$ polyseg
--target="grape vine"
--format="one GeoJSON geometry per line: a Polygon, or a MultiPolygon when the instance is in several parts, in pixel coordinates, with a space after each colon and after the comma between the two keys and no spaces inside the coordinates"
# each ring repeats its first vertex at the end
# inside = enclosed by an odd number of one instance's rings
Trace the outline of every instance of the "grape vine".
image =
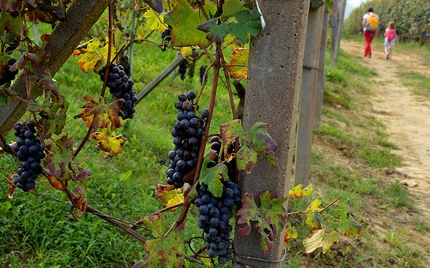
{"type": "Polygon", "coordinates": [[[14,179],[14,185],[19,188],[23,189],[25,191],[29,191],[35,187],[35,181],[42,171],[42,167],[40,164],[41,160],[45,157],[44,150],[39,139],[36,136],[36,123],[32,121],[14,124],[14,135],[18,137],[18,139],[12,148],[16,153],[18,160],[20,160],[20,167],[17,172],[18,176],[14,179]]]}

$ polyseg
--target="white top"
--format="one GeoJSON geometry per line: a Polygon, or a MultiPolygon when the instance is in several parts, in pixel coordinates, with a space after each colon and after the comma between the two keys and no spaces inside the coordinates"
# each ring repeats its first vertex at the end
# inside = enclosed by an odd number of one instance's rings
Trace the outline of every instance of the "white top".
{"type": "Polygon", "coordinates": [[[368,13],[367,13],[363,16],[363,20],[365,20],[363,32],[367,30],[366,28],[367,20],[369,16],[370,13],[374,13],[372,12],[368,13]]]}

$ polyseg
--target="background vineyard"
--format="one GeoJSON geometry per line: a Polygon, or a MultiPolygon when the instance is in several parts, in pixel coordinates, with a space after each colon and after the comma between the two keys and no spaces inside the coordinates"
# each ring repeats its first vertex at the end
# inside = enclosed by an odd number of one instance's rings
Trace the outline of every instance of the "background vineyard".
{"type": "Polygon", "coordinates": [[[399,37],[400,41],[418,41],[423,44],[430,45],[430,2],[426,0],[410,0],[406,1],[388,0],[372,0],[374,1],[369,1],[354,9],[344,23],[344,32],[348,34],[359,34],[362,30],[362,17],[367,11],[368,7],[374,7],[375,14],[378,14],[380,21],[380,35],[383,35],[385,29],[390,21],[394,21],[396,30],[399,37]]]}

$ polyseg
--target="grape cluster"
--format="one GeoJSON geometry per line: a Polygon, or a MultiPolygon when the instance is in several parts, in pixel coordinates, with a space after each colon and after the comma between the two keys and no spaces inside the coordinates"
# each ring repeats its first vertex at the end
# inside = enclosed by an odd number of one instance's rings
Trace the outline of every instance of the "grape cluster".
{"type": "Polygon", "coordinates": [[[200,83],[203,84],[203,80],[207,82],[208,78],[208,77],[207,73],[205,77],[204,78],[205,71],[206,73],[207,66],[201,66],[199,69],[199,71],[200,83]]]}
{"type": "Polygon", "coordinates": [[[185,79],[187,67],[188,67],[188,62],[189,61],[186,60],[182,61],[178,68],[178,72],[182,81],[185,79]]]}
{"type": "MultiPolygon", "coordinates": [[[[124,119],[130,118],[130,119],[134,118],[135,109],[135,105],[137,101],[136,93],[133,87],[133,83],[132,79],[128,77],[124,70],[124,67],[121,65],[112,64],[108,73],[107,86],[111,94],[118,99],[124,99],[124,101],[120,106],[120,111],[119,115],[124,119]]],[[[103,82],[105,77],[106,66],[99,70],[99,76],[103,82]]]]}
{"type": "Polygon", "coordinates": [[[197,163],[198,154],[200,147],[201,136],[204,130],[205,124],[205,120],[209,115],[209,110],[203,110],[199,118],[195,113],[198,109],[198,105],[194,103],[196,95],[192,90],[187,94],[180,94],[175,105],[178,111],[177,120],[170,134],[174,137],[173,142],[175,145],[174,149],[168,153],[170,164],[167,173],[167,183],[178,188],[182,187],[184,183],[183,179],[188,173],[194,169],[197,163]]]}
{"type": "Polygon", "coordinates": [[[161,38],[162,42],[161,47],[162,51],[165,51],[168,45],[172,38],[171,37],[171,28],[169,25],[169,28],[165,30],[165,31],[161,33],[161,38]]]}
{"type": "Polygon", "coordinates": [[[35,136],[36,130],[35,128],[36,124],[34,121],[29,121],[22,123],[18,123],[14,125],[14,135],[18,137],[18,139],[14,145],[13,148],[17,155],[18,160],[20,160],[20,166],[17,172],[18,176],[14,181],[14,185],[26,191],[35,188],[35,181],[38,176],[43,170],[39,162],[45,157],[44,150],[39,139],[35,136]]]}
{"type": "Polygon", "coordinates": [[[0,75],[0,85],[2,85],[10,82],[15,79],[15,77],[18,72],[17,70],[12,72],[11,70],[10,72],[10,67],[17,61],[15,60],[17,59],[11,58],[6,64],[0,75]]]}
{"type": "Polygon", "coordinates": [[[218,257],[218,261],[220,264],[224,264],[228,261],[232,254],[230,238],[230,232],[232,231],[232,227],[229,223],[230,218],[233,216],[233,209],[240,201],[240,195],[237,184],[229,180],[223,182],[223,192],[221,197],[216,197],[210,192],[205,184],[201,184],[197,185],[198,198],[196,198],[193,202],[198,208],[198,226],[205,232],[205,246],[208,251],[209,257],[214,258],[218,257]]]}
{"type": "MultiPolygon", "coordinates": [[[[217,153],[216,158],[220,160],[219,161],[224,163],[227,166],[228,170],[228,175],[230,179],[232,178],[236,178],[236,159],[234,158],[230,160],[227,162],[224,161],[224,157],[221,153],[221,157],[220,158],[220,153],[222,142],[217,136],[213,136],[210,141],[211,145],[211,149],[216,151],[217,153]]],[[[235,149],[236,141],[233,141],[228,147],[226,152],[230,155],[235,153],[235,149]]],[[[216,165],[216,161],[213,161],[209,164],[213,165],[216,165]]],[[[239,143],[239,147],[240,149],[240,145],[239,143]]]]}

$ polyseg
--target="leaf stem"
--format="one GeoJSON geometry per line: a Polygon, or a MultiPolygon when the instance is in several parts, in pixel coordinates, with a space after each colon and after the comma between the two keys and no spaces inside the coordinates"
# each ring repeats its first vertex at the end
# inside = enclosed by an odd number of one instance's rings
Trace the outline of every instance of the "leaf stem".
{"type": "MultiPolygon", "coordinates": [[[[149,217],[158,214],[160,214],[167,211],[184,205],[184,203],[182,202],[168,207],[166,207],[164,208],[155,212],[148,216],[149,217]]],[[[133,229],[136,230],[138,226],[139,226],[143,223],[143,219],[142,219],[137,222],[129,226],[133,229]]]]}

